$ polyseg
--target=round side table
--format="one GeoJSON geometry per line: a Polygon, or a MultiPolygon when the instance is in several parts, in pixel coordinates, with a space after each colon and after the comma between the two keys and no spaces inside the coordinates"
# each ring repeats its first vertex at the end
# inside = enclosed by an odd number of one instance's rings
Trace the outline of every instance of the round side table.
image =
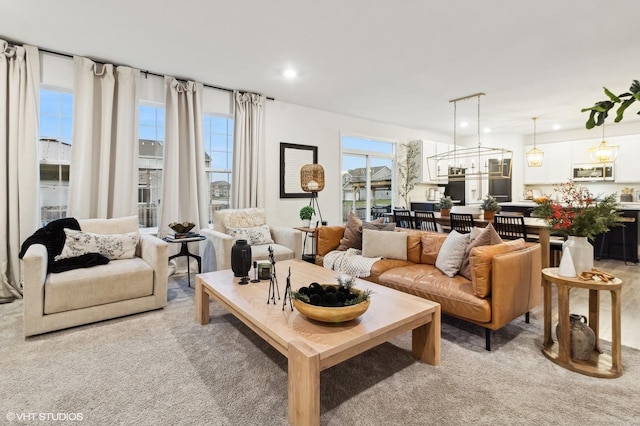
{"type": "Polygon", "coordinates": [[[545,356],[557,364],[570,370],[593,377],[612,378],[621,376],[623,372],[621,360],[621,295],[622,281],[616,277],[612,282],[584,281],[577,278],[566,277],[558,275],[558,268],[546,268],[542,270],[544,293],[544,338],[542,351],[545,356]],[[596,339],[595,347],[589,359],[583,360],[570,359],[569,293],[572,288],[581,288],[589,290],[589,306],[588,325],[594,332],[596,339]],[[610,291],[611,295],[612,326],[611,355],[602,353],[599,343],[599,291],[610,291]],[[557,288],[559,326],[562,338],[555,342],[551,334],[552,300],[551,283],[555,284],[557,288]]]}

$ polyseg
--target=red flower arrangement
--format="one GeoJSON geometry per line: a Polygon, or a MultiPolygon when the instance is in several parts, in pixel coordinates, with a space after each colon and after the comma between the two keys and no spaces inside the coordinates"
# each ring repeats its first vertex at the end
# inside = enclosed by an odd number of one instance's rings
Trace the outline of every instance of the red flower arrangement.
{"type": "Polygon", "coordinates": [[[567,183],[554,185],[554,190],[558,196],[559,201],[551,201],[551,197],[545,197],[535,200],[537,204],[532,213],[533,216],[543,218],[549,226],[551,233],[564,236],[576,236],[594,239],[596,235],[609,231],[610,227],[619,225],[618,218],[620,213],[616,211],[617,205],[615,192],[603,198],[594,197],[586,187],[577,185],[570,179],[567,183]]]}

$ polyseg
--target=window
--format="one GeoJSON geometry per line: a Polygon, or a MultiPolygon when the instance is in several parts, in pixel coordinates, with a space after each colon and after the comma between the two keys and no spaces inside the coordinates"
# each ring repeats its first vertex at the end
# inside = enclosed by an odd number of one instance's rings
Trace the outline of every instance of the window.
{"type": "Polygon", "coordinates": [[[44,225],[54,220],[66,217],[67,209],[69,182],[69,171],[71,155],[73,103],[73,93],[56,89],[40,88],[39,137],[40,191],[41,225],[44,225]]]}
{"type": "Polygon", "coordinates": [[[394,158],[395,146],[393,142],[374,140],[365,138],[349,136],[342,136],[342,210],[343,221],[346,222],[349,212],[354,211],[362,220],[368,220],[372,218],[383,217],[385,212],[391,212],[393,201],[392,197],[394,185],[394,158]]]}
{"type": "Polygon", "coordinates": [[[229,208],[230,201],[231,174],[233,158],[233,129],[234,123],[232,117],[223,115],[204,114],[204,140],[205,164],[207,179],[209,186],[209,207],[208,211],[209,223],[212,223],[213,211],[223,209],[229,208]]]}
{"type": "Polygon", "coordinates": [[[138,213],[140,226],[145,228],[158,226],[157,222],[161,197],[163,162],[164,136],[165,109],[163,105],[147,103],[141,103],[139,107],[139,146],[138,169],[138,213]]]}

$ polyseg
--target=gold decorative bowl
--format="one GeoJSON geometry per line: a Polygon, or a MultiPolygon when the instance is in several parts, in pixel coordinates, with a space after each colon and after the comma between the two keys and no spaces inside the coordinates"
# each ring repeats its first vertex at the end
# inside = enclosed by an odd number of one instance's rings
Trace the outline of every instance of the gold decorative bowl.
{"type": "Polygon", "coordinates": [[[168,225],[174,232],[179,233],[188,233],[195,225],[194,223],[188,222],[184,222],[180,223],[176,222],[171,223],[168,225]]]}
{"type": "MultiPolygon", "coordinates": [[[[370,298],[355,305],[352,305],[335,307],[327,306],[321,306],[309,304],[297,299],[293,299],[293,304],[298,311],[299,312],[306,317],[317,321],[329,323],[339,323],[352,320],[363,314],[368,308],[370,304],[370,298]]],[[[353,293],[360,292],[356,289],[352,289],[353,293]]]]}

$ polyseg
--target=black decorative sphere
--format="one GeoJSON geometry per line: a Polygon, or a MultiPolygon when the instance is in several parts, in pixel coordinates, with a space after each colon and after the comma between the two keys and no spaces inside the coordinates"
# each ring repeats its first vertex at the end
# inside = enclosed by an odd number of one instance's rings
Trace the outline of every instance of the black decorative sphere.
{"type": "Polygon", "coordinates": [[[318,294],[312,294],[309,298],[310,300],[310,304],[315,305],[320,305],[320,304],[322,300],[322,296],[321,296],[318,294]]]}

